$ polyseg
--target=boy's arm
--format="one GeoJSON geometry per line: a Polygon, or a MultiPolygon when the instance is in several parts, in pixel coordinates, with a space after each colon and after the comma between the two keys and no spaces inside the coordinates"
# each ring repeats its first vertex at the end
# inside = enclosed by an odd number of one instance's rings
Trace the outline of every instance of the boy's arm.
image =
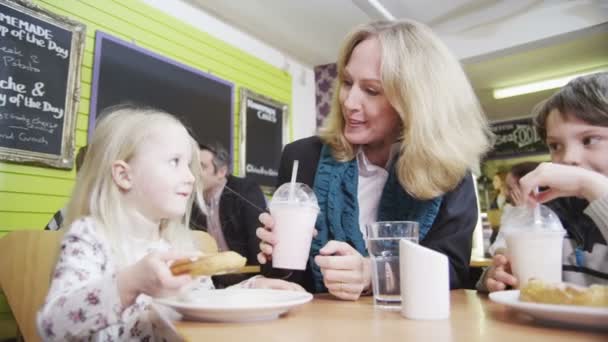
{"type": "Polygon", "coordinates": [[[584,213],[591,218],[598,227],[603,236],[606,241],[608,241],[608,193],[602,197],[596,200],[591,202],[585,210],[584,213]]]}

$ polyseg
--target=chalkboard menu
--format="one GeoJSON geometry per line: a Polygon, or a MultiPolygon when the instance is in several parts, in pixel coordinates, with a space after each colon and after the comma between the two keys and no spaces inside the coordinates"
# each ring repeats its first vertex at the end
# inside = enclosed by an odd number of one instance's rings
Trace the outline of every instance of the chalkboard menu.
{"type": "Polygon", "coordinates": [[[128,42],[124,41],[97,30],[94,64],[89,131],[91,135],[99,114],[107,107],[124,103],[147,106],[161,109],[180,118],[198,140],[209,142],[217,142],[232,149],[233,115],[233,84],[128,42]]]}
{"type": "Polygon", "coordinates": [[[548,153],[548,149],[544,142],[536,131],[531,118],[525,118],[509,121],[496,122],[491,124],[491,129],[495,136],[493,143],[493,147],[486,157],[486,159],[493,159],[517,157],[522,156],[548,153]]]}
{"type": "Polygon", "coordinates": [[[271,189],[276,186],[278,171],[283,144],[287,139],[288,128],[287,111],[287,105],[275,101],[246,89],[241,89],[240,101],[241,105],[240,117],[243,130],[241,146],[241,173],[252,179],[267,190],[271,189]]]}
{"type": "Polygon", "coordinates": [[[29,2],[0,0],[0,159],[20,163],[35,163],[61,168],[71,168],[73,164],[75,122],[80,90],[80,68],[84,47],[85,27],[81,24],[49,12],[29,2]]]}

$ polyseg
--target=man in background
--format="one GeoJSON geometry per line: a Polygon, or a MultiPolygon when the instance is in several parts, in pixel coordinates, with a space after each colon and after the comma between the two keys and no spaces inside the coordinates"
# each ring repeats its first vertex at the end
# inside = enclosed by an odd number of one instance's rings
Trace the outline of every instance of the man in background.
{"type": "MultiPolygon", "coordinates": [[[[199,153],[202,171],[203,195],[207,214],[203,213],[197,205],[193,206],[190,223],[192,229],[203,230],[209,233],[216,241],[220,251],[232,250],[247,258],[247,265],[258,265],[257,256],[259,252],[259,240],[256,235],[256,230],[259,225],[258,217],[266,207],[266,200],[259,186],[251,179],[236,177],[230,174],[230,155],[225,148],[217,144],[199,144],[199,153]]],[[[234,281],[220,281],[221,285],[227,286],[234,281]]]]}

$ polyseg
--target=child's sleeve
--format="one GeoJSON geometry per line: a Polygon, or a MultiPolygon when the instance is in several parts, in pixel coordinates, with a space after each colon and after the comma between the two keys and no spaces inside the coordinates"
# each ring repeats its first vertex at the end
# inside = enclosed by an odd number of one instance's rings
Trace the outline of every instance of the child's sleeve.
{"type": "Polygon", "coordinates": [[[92,221],[85,219],[74,223],[66,234],[62,242],[59,258],[52,276],[51,285],[45,303],[38,314],[37,323],[40,336],[45,340],[71,340],[75,338],[84,338],[98,333],[102,330],[115,325],[114,329],[108,329],[107,333],[114,330],[118,333],[121,320],[121,314],[123,310],[116,282],[116,273],[113,266],[108,260],[108,248],[95,232],[92,221]]]}
{"type": "Polygon", "coordinates": [[[594,222],[597,226],[601,232],[605,240],[608,241],[608,194],[590,203],[585,210],[585,214],[589,216],[594,222]]]}

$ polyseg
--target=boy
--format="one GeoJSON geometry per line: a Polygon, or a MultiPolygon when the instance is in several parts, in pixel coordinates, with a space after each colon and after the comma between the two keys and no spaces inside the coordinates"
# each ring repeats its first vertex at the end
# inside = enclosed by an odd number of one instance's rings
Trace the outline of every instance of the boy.
{"type": "MultiPolygon", "coordinates": [[[[585,286],[593,284],[608,284],[608,77],[608,73],[604,72],[577,78],[569,83],[540,106],[535,123],[540,134],[549,146],[552,163],[544,163],[520,180],[520,188],[529,203],[546,203],[559,217],[567,232],[563,245],[563,281],[585,286]],[[548,189],[535,195],[533,190],[540,187],[548,189]]],[[[505,255],[499,254],[493,257],[493,265],[484,274],[479,285],[479,289],[486,289],[490,292],[504,290],[508,286],[517,286],[518,281],[511,273],[508,259],[505,255]]]]}

